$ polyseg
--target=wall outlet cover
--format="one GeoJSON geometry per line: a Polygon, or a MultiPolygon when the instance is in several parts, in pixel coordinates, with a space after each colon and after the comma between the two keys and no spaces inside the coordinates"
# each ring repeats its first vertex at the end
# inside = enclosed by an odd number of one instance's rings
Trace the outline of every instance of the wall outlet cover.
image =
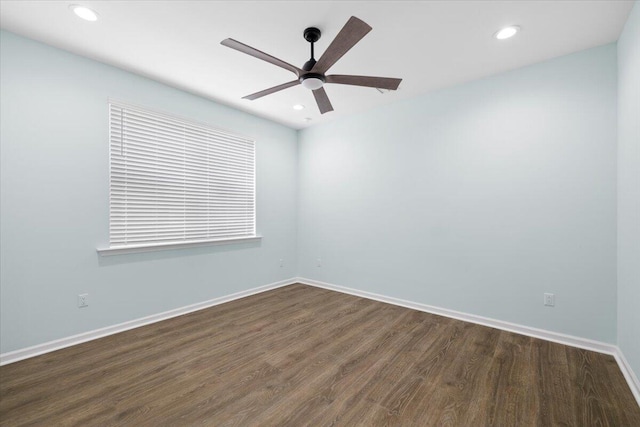
{"type": "Polygon", "coordinates": [[[77,302],[79,308],[83,308],[88,306],[88,294],[86,293],[82,294],[80,294],[79,293],[77,302]]]}
{"type": "Polygon", "coordinates": [[[551,306],[551,307],[555,306],[555,294],[551,293],[544,293],[544,305],[547,306],[551,306]]]}

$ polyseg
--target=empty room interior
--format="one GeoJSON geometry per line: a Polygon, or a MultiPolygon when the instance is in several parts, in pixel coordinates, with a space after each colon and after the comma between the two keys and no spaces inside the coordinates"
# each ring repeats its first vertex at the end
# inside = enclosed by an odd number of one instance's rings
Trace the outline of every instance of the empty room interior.
{"type": "Polygon", "coordinates": [[[0,426],[42,425],[245,426],[640,426],[640,1],[624,1],[21,1],[1,0],[0,9],[0,426]]]}

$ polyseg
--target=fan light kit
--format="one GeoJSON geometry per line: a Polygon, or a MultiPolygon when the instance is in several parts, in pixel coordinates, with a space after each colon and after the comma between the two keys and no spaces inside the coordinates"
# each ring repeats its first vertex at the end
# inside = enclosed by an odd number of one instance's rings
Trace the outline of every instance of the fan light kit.
{"type": "Polygon", "coordinates": [[[495,33],[494,37],[499,40],[502,40],[510,38],[517,34],[520,30],[520,26],[510,26],[502,29],[495,33]]]}
{"type": "Polygon", "coordinates": [[[334,110],[323,86],[327,83],[370,87],[379,89],[396,90],[403,79],[394,78],[347,75],[326,75],[327,71],[347,52],[365,36],[372,28],[360,19],[352,16],[331,43],[318,61],[314,57],[314,43],[321,38],[321,31],[315,27],[306,28],[303,33],[304,39],[310,43],[311,57],[301,68],[297,67],[247,45],[230,38],[223,40],[221,44],[290,71],[296,75],[295,80],[243,97],[243,99],[255,100],[262,97],[300,84],[305,88],[312,91],[321,114],[334,110]]]}
{"type": "Polygon", "coordinates": [[[321,75],[313,76],[308,75],[299,78],[303,87],[310,90],[315,90],[321,88],[326,80],[321,75]]]}
{"type": "Polygon", "coordinates": [[[85,20],[90,21],[97,21],[99,15],[94,11],[86,7],[79,5],[70,5],[69,8],[79,17],[85,20]]]}

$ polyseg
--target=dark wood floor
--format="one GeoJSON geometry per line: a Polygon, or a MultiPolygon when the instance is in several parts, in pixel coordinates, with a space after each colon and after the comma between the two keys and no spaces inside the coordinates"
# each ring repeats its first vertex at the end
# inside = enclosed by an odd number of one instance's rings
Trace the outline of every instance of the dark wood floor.
{"type": "Polygon", "coordinates": [[[326,425],[513,426],[640,426],[640,411],[613,357],[304,285],[293,285],[5,366],[0,367],[0,425],[133,425],[172,426],[191,425],[322,426],[326,425]]]}

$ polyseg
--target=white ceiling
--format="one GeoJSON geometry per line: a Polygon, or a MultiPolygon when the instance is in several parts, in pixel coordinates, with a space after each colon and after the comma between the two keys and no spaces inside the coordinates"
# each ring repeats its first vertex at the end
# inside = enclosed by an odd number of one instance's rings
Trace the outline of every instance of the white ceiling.
{"type": "Polygon", "coordinates": [[[0,23],[3,29],[125,69],[277,122],[299,129],[378,106],[569,53],[616,41],[633,5],[632,1],[252,1],[103,1],[87,0],[65,1],[2,1],[0,5],[0,23]],[[309,45],[302,37],[303,30],[311,25],[320,28],[323,34],[316,46],[317,59],[352,14],[367,22],[374,29],[332,67],[329,74],[352,74],[403,78],[399,91],[380,94],[376,89],[327,84],[326,89],[335,110],[321,116],[310,92],[299,86],[253,101],[240,99],[245,95],[292,80],[296,77],[288,71],[220,45],[221,40],[231,37],[299,67],[309,58],[309,45]],[[88,6],[99,13],[100,19],[93,23],[80,20],[67,7],[73,3],[88,6]],[[492,37],[496,30],[511,24],[521,25],[522,32],[513,39],[498,41],[492,37]],[[301,111],[293,111],[292,106],[300,103],[307,107],[301,111]]]}

